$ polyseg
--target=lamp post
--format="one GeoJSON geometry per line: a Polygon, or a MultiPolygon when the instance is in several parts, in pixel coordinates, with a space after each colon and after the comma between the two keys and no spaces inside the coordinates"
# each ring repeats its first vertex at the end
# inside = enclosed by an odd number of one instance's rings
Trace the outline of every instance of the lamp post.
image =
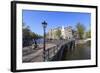
{"type": "Polygon", "coordinates": [[[45,30],[47,26],[47,24],[45,20],[44,22],[42,22],[43,29],[44,33],[44,38],[43,47],[44,47],[43,50],[44,60],[45,62],[45,36],[46,38],[45,33],[46,33],[45,30]]]}

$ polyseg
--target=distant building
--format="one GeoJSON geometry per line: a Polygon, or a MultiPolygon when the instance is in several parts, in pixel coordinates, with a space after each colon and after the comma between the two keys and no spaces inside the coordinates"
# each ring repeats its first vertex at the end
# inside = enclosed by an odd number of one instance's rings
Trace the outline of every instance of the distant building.
{"type": "Polygon", "coordinates": [[[63,39],[69,39],[73,38],[73,31],[71,26],[64,28],[65,32],[65,37],[64,35],[65,38],[63,39]]]}
{"type": "Polygon", "coordinates": [[[61,37],[64,39],[66,39],[65,29],[63,25],[61,31],[61,37]]]}
{"type": "Polygon", "coordinates": [[[59,38],[66,39],[70,39],[77,36],[77,35],[76,31],[73,30],[71,26],[66,27],[62,26],[63,27],[53,28],[55,29],[50,29],[48,32],[47,38],[50,39],[61,39],[59,38]],[[61,36],[59,37],[57,37],[56,33],[55,35],[56,31],[57,31],[60,30],[61,32],[61,36]]]}
{"type": "Polygon", "coordinates": [[[59,39],[59,38],[56,34],[57,31],[62,29],[60,28],[62,27],[56,27],[58,28],[50,29],[48,32],[47,38],[50,39],[59,39]]]}

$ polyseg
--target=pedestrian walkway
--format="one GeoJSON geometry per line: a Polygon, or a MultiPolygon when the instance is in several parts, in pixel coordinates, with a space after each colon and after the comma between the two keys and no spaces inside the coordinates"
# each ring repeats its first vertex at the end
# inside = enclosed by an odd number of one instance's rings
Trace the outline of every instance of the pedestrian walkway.
{"type": "MultiPolygon", "coordinates": [[[[23,50],[27,50],[25,49],[29,50],[27,49],[31,50],[29,54],[23,56],[22,58],[23,62],[42,62],[43,60],[43,44],[39,44],[39,47],[35,49],[32,49],[31,47],[31,49],[28,47],[23,48],[23,50]],[[39,48],[39,49],[38,50],[38,48],[39,48]]],[[[55,46],[55,44],[46,44],[46,50],[51,47],[55,46]]]]}

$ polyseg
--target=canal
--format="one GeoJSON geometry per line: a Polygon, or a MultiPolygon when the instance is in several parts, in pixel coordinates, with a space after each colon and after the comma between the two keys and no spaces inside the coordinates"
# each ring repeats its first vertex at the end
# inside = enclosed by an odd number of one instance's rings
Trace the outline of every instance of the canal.
{"type": "MultiPolygon", "coordinates": [[[[83,44],[77,44],[74,49],[66,50],[64,53],[63,60],[84,60],[91,59],[91,43],[90,45],[91,41],[89,41],[83,44]]],[[[66,49],[68,49],[67,47],[66,49]]]]}

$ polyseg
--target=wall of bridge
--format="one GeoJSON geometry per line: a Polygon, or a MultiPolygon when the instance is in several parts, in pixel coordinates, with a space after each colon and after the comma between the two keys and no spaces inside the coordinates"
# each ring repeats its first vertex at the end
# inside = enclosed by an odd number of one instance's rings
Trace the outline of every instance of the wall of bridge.
{"type": "Polygon", "coordinates": [[[75,47],[75,41],[71,41],[69,42],[68,42],[58,47],[59,49],[57,53],[55,54],[51,60],[54,61],[59,61],[63,60],[64,56],[64,54],[68,52],[69,51],[73,50],[75,47]]]}

